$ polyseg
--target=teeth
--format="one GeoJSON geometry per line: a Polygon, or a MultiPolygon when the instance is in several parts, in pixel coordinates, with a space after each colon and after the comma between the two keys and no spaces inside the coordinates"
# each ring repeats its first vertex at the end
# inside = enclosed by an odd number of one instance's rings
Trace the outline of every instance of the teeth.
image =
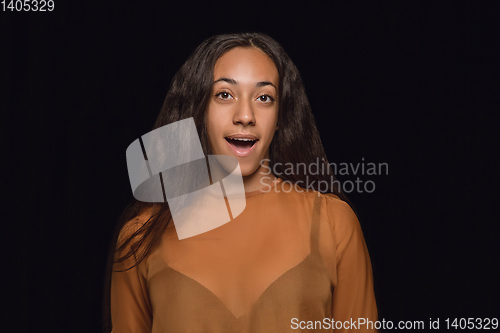
{"type": "Polygon", "coordinates": [[[231,138],[232,140],[245,141],[256,141],[251,139],[238,138],[231,138]]]}

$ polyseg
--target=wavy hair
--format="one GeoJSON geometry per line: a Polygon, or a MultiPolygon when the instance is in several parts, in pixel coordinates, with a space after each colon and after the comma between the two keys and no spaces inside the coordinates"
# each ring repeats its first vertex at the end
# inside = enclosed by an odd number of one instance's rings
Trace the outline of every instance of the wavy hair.
{"type": "MultiPolygon", "coordinates": [[[[193,116],[205,155],[212,154],[208,139],[205,118],[206,109],[211,96],[214,77],[213,71],[216,61],[229,50],[236,47],[253,47],[259,49],[270,57],[276,66],[279,74],[279,88],[278,123],[279,129],[275,134],[269,149],[269,167],[284,180],[299,184],[312,184],[320,181],[324,184],[328,184],[328,188],[322,190],[323,193],[332,193],[348,203],[346,196],[342,193],[328,162],[314,119],[301,77],[295,65],[279,43],[264,33],[237,33],[218,35],[208,38],[197,47],[173,78],[166,97],[152,130],[193,116]],[[297,165],[304,163],[313,167],[308,175],[284,173],[283,167],[288,164],[297,165]],[[321,166],[323,172],[319,172],[317,166],[321,166]]],[[[110,299],[111,277],[114,263],[122,263],[133,256],[133,264],[127,270],[139,264],[159,242],[162,235],[172,219],[167,203],[155,204],[143,202],[133,199],[125,209],[118,220],[110,248],[107,262],[104,291],[104,332],[111,332],[110,299]],[[125,224],[137,217],[150,208],[156,208],[148,220],[132,232],[130,236],[118,242],[118,237],[125,224]]]]}

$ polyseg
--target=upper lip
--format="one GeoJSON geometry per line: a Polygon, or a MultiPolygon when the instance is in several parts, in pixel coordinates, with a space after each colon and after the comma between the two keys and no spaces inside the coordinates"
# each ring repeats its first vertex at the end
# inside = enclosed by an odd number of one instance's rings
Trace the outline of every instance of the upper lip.
{"type": "Polygon", "coordinates": [[[259,139],[255,136],[251,134],[237,133],[239,134],[234,134],[226,136],[225,138],[234,139],[232,138],[240,139],[244,139],[257,140],[259,139]]]}

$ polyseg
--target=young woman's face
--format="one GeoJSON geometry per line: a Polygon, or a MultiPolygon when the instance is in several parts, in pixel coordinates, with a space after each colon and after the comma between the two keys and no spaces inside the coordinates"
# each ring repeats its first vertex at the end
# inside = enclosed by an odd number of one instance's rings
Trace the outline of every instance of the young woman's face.
{"type": "Polygon", "coordinates": [[[229,155],[238,158],[243,177],[254,174],[259,168],[262,160],[269,158],[269,147],[277,129],[278,109],[278,95],[279,75],[273,60],[257,48],[236,47],[227,52],[217,60],[214,69],[214,82],[206,116],[207,127],[209,140],[213,153],[217,155],[229,155]]]}

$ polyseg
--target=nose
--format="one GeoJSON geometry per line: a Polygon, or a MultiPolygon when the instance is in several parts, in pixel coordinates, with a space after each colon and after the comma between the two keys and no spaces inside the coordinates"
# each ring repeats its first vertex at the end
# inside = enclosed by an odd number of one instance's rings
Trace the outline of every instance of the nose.
{"type": "Polygon", "coordinates": [[[243,99],[236,105],[236,109],[233,118],[233,123],[236,124],[242,124],[243,126],[254,125],[256,121],[254,113],[253,106],[250,100],[244,99],[243,99]]]}

